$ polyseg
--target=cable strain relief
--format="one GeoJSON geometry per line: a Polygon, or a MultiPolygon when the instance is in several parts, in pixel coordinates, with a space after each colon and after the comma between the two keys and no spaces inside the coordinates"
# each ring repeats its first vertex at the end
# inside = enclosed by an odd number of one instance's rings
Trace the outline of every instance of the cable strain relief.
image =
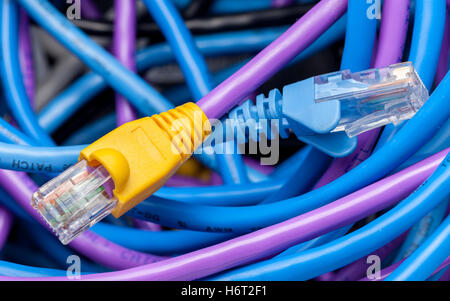
{"type": "Polygon", "coordinates": [[[234,131],[237,135],[237,141],[247,142],[250,139],[257,142],[262,134],[269,139],[274,139],[279,135],[283,138],[287,138],[290,132],[287,120],[282,117],[282,93],[277,89],[272,89],[266,98],[264,94],[257,95],[256,100],[256,104],[253,104],[251,100],[247,100],[239,106],[233,109],[228,116],[230,120],[227,124],[227,131],[234,131]]]}
{"type": "Polygon", "coordinates": [[[200,146],[205,139],[211,132],[211,125],[208,119],[202,110],[195,103],[187,103],[168,111],[151,117],[169,136],[175,150],[179,153],[183,160],[187,160],[195,150],[196,148],[200,146]]]}

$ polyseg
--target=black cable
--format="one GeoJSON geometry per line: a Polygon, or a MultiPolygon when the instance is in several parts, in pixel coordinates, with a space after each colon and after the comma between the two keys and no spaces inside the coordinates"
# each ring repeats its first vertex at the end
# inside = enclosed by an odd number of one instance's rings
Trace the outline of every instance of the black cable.
{"type": "MultiPolygon", "coordinates": [[[[222,15],[186,20],[186,25],[193,34],[205,34],[218,32],[238,30],[271,26],[276,26],[292,24],[312,7],[312,5],[295,5],[293,6],[255,11],[243,13],[222,15]]],[[[95,36],[112,36],[113,32],[113,22],[102,20],[89,20],[83,19],[81,20],[72,20],[73,23],[88,34],[95,36]]],[[[148,37],[157,40],[163,39],[158,27],[154,22],[139,22],[137,30],[139,37],[148,37]]]]}
{"type": "Polygon", "coordinates": [[[213,2],[213,0],[191,0],[185,9],[183,10],[182,14],[184,19],[191,19],[195,17],[197,17],[204,16],[209,10],[213,2]]]}

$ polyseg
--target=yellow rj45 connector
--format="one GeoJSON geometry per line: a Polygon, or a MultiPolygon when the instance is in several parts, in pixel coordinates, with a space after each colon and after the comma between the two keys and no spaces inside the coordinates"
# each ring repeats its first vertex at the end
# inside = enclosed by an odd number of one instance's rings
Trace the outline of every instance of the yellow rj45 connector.
{"type": "Polygon", "coordinates": [[[127,123],[114,130],[82,150],[79,162],[41,187],[32,196],[32,206],[37,209],[53,229],[64,244],[68,243],[78,235],[110,213],[117,218],[121,216],[129,210],[158,190],[204,140],[210,134],[211,126],[206,116],[200,108],[193,103],[188,103],[169,111],[127,123]]]}

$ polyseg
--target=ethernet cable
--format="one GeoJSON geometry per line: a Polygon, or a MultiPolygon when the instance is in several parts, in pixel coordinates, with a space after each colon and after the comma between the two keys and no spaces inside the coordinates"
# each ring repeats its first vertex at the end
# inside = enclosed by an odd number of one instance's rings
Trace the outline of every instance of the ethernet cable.
{"type": "MultiPolygon", "coordinates": [[[[425,77],[424,84],[430,88],[434,77],[437,65],[443,37],[445,24],[445,8],[443,13],[439,10],[445,5],[444,0],[436,4],[429,1],[418,1],[416,7],[416,19],[414,27],[412,45],[410,53],[410,59],[414,60],[416,66],[420,75],[425,77]],[[432,40],[425,42],[423,38],[432,40]]],[[[405,250],[412,250],[418,246],[411,243],[415,242],[419,244],[437,226],[444,217],[446,204],[442,204],[428,214],[424,218],[409,234],[407,239],[394,260],[395,262],[408,255],[405,250]],[[429,225],[429,220],[433,221],[429,225]]],[[[388,125],[384,130],[377,144],[377,149],[393,137],[401,126],[395,127],[388,125]]]]}
{"type": "MultiPolygon", "coordinates": [[[[393,272],[385,279],[389,281],[414,281],[426,280],[439,265],[447,258],[450,251],[450,219],[448,216],[443,222],[426,241],[393,272]]],[[[450,158],[447,159],[446,165],[450,164],[450,158]]]]}
{"type": "MultiPolygon", "coordinates": [[[[358,281],[381,281],[386,279],[391,273],[397,269],[404,260],[401,261],[396,263],[380,271],[381,276],[377,279],[370,280],[366,277],[363,278],[358,281]]],[[[436,275],[446,269],[450,264],[450,256],[446,258],[446,259],[432,274],[432,276],[436,275]]],[[[443,281],[447,281],[449,280],[445,280],[443,281]]]]}
{"type": "MultiPolygon", "coordinates": [[[[104,79],[100,76],[93,73],[88,73],[76,81],[68,88],[51,102],[38,116],[40,125],[49,132],[54,132],[62,123],[68,119],[70,115],[88,101],[89,99],[102,91],[107,85],[104,79]]],[[[267,45],[279,36],[283,31],[283,29],[268,29],[255,32],[254,30],[244,31],[237,33],[225,33],[201,37],[196,38],[197,47],[201,50],[204,55],[210,56],[230,53],[238,51],[247,52],[253,52],[259,50],[267,45]]],[[[159,44],[142,50],[137,52],[136,58],[138,71],[146,70],[158,64],[164,64],[173,60],[173,55],[168,44],[159,44]]],[[[341,19],[300,55],[304,57],[303,53],[308,54],[313,53],[335,41],[337,37],[344,36],[345,20],[341,19]]],[[[181,94],[177,96],[184,98],[181,94]]]]}
{"type": "MultiPolygon", "coordinates": [[[[376,20],[371,20],[362,16],[367,9],[367,6],[358,1],[349,1],[347,26],[344,49],[341,64],[341,69],[360,70],[368,68],[373,51],[372,49],[375,39],[377,24],[376,20]],[[366,39],[367,43],[364,43],[363,47],[358,43],[362,38],[366,39]],[[356,23],[358,30],[354,29],[356,23]]],[[[336,161],[328,168],[327,173],[339,173],[340,166],[335,164],[336,161]]],[[[274,193],[262,202],[270,202],[283,199],[279,195],[274,193]]],[[[295,186],[294,182],[292,181],[291,185],[285,184],[282,189],[286,190],[293,189],[288,186],[295,186]]],[[[324,237],[315,239],[317,242],[327,238],[324,237]]],[[[293,252],[295,247],[288,249],[293,252]]],[[[294,196],[288,193],[287,193],[288,196],[294,196]]],[[[320,181],[316,185],[316,186],[320,185],[320,181]]],[[[322,176],[321,181],[325,178],[322,176]]]]}
{"type": "MultiPolygon", "coordinates": [[[[416,0],[415,16],[415,20],[409,60],[413,61],[427,89],[431,89],[438,63],[444,33],[446,14],[446,5],[444,0],[435,1],[425,0],[416,0]]],[[[387,126],[381,135],[379,144],[381,145],[393,137],[401,127],[387,126]]]]}
{"type": "MultiPolygon", "coordinates": [[[[134,58],[135,50],[136,38],[135,34],[136,30],[136,5],[135,1],[117,0],[114,3],[115,17],[113,43],[113,52],[119,61],[126,67],[132,71],[135,71],[136,67],[135,56],[134,58]]],[[[122,95],[116,93],[115,98],[117,124],[118,126],[136,119],[136,114],[134,109],[122,95]]]]}
{"type": "Polygon", "coordinates": [[[447,199],[437,206],[413,227],[411,229],[407,237],[405,242],[400,249],[399,249],[393,262],[397,262],[409,256],[439,227],[441,223],[445,218],[445,215],[447,208],[449,200],[447,199]]]}
{"type": "MultiPolygon", "coordinates": [[[[75,240],[71,242],[70,247],[96,262],[112,269],[123,269],[129,267],[141,265],[141,264],[165,259],[165,257],[158,256],[134,251],[115,244],[94,233],[88,231],[81,235],[75,240]]],[[[11,171],[0,170],[0,182],[2,186],[14,199],[22,208],[44,227],[48,227],[44,221],[31,206],[29,201],[33,192],[38,188],[31,179],[24,174],[11,171]]]]}
{"type": "MultiPolygon", "coordinates": [[[[144,153],[137,155],[135,141],[130,134],[135,128],[135,124],[131,123],[125,125],[90,145],[82,151],[81,156],[85,159],[44,186],[33,197],[34,206],[41,212],[56,231],[63,231],[58,234],[65,243],[69,241],[83,230],[93,224],[111,212],[117,217],[125,213],[161,186],[171,173],[170,169],[178,166],[186,157],[185,153],[187,145],[177,145],[181,159],[178,159],[178,153],[166,154],[166,160],[172,160],[172,165],[161,166],[165,169],[154,170],[153,175],[148,173],[142,178],[142,170],[147,170],[145,164],[156,166],[158,161],[150,158],[146,164],[138,158],[147,155],[144,153]],[[86,162],[91,160],[100,163],[96,170],[89,171],[86,162]],[[124,194],[120,197],[116,194],[121,190],[114,190],[114,195],[123,199],[119,203],[112,194],[112,190],[122,186],[124,194]],[[74,195],[66,199],[60,199],[59,197],[69,193],[74,195]],[[130,185],[128,181],[129,176],[136,177],[130,185]],[[122,141],[118,144],[115,135],[121,136],[122,141]],[[123,157],[123,153],[135,154],[127,158],[123,157]],[[77,227],[72,230],[62,230],[72,226],[77,227]],[[90,222],[80,222],[81,217],[90,222]],[[69,204],[74,207],[63,210],[69,204]],[[72,217],[71,212],[79,212],[72,217]],[[125,145],[121,143],[128,139],[125,145]],[[69,185],[69,181],[76,182],[69,185]],[[141,184],[137,184],[141,180],[141,184]]],[[[357,94],[358,90],[353,89],[355,101],[365,102],[365,99],[372,97],[366,91],[370,85],[379,86],[384,86],[394,94],[396,90],[403,89],[395,86],[404,82],[413,87],[413,92],[399,95],[396,105],[400,108],[412,106],[415,111],[420,107],[428,95],[420,83],[420,79],[415,76],[412,68],[409,64],[404,64],[359,74],[347,75],[339,75],[337,82],[337,88],[333,88],[335,100],[339,99],[339,81],[341,76],[347,80],[352,81],[358,79],[362,81],[361,97],[357,94]],[[379,81],[371,81],[375,74],[375,78],[379,78],[379,81]],[[409,95],[402,100],[403,95],[409,95]],[[412,78],[407,78],[408,74],[412,78]]],[[[168,126],[157,119],[161,117],[153,117],[139,121],[139,126],[153,130],[152,134],[162,130],[156,126],[156,122],[174,138],[176,134],[168,126]]],[[[184,118],[189,118],[191,112],[195,113],[197,109],[193,104],[188,104],[171,111],[165,117],[167,121],[175,122],[178,114],[184,118]]],[[[321,77],[321,83],[315,84],[316,94],[320,96],[322,82],[331,84],[332,76],[321,77]]],[[[288,86],[284,89],[286,94],[287,87],[295,86],[295,90],[289,94],[285,101],[295,101],[298,90],[297,84],[288,86]]],[[[297,213],[306,211],[313,208],[311,204],[303,202],[298,204],[297,213]]],[[[306,86],[302,88],[305,92],[307,87],[315,87],[311,79],[299,83],[306,86]]],[[[173,223],[173,217],[165,222],[162,217],[159,222],[175,227],[179,222],[173,223]]],[[[334,115],[345,109],[341,109],[333,104],[330,108],[334,115]]],[[[333,122],[328,131],[337,126],[339,119],[327,118],[333,122]]],[[[187,223],[196,230],[205,229],[197,226],[199,221],[187,223]]],[[[396,117],[397,109],[394,105],[394,112],[387,112],[391,119],[396,117]]],[[[145,152],[151,151],[155,157],[161,156],[151,148],[143,148],[145,152]]],[[[386,100],[381,98],[377,100],[376,106],[387,106],[382,102],[386,100]]],[[[199,142],[195,140],[200,138],[191,137],[192,141],[190,145],[195,147],[199,142]]],[[[257,212],[264,212],[261,206],[251,212],[254,217],[257,212]]],[[[254,226],[266,225],[266,221],[254,222],[254,226]]],[[[369,108],[360,110],[369,115],[373,109],[369,108]]],[[[238,227],[234,224],[235,231],[250,231],[238,227]]],[[[195,129],[201,138],[204,134],[201,129],[195,129]]],[[[410,117],[410,112],[402,109],[399,111],[410,117]]],[[[40,167],[47,168],[43,161],[38,161],[40,167]]],[[[213,226],[218,229],[231,228],[228,226],[213,226]]],[[[372,122],[369,118],[369,123],[378,124],[380,119],[372,122]]],[[[69,153],[75,148],[66,147],[69,153]]],[[[55,171],[57,167],[51,166],[51,171],[55,171]]],[[[204,116],[200,116],[202,122],[206,120],[204,116]]],[[[322,112],[330,109],[323,107],[322,112]]],[[[301,117],[294,122],[301,122],[301,117]]],[[[346,121],[349,117],[341,116],[346,121]]],[[[165,205],[172,204],[168,200],[165,205]]],[[[40,160],[44,159],[41,153],[40,160]]],[[[381,118],[387,118],[383,114],[381,118]]],[[[26,151],[32,148],[25,148],[26,151]]],[[[321,112],[317,111],[316,115],[321,112]]],[[[245,223],[249,223],[250,219],[245,223]]]]}
{"type": "MultiPolygon", "coordinates": [[[[82,276],[83,280],[188,280],[197,279],[259,258],[263,258],[303,239],[325,232],[329,229],[358,219],[360,214],[368,214],[375,212],[383,207],[392,205],[400,195],[408,195],[411,191],[390,190],[387,186],[381,189],[382,185],[391,186],[391,181],[397,181],[396,176],[382,180],[378,183],[369,186],[358,192],[316,210],[278,224],[228,241],[208,248],[202,249],[150,265],[145,265],[123,271],[104,273],[82,276]],[[385,192],[377,191],[386,197],[379,204],[380,198],[371,193],[365,193],[379,188],[385,192]],[[278,242],[274,244],[268,242],[269,237],[278,242]],[[247,255],[245,259],[239,256],[242,251],[247,255]],[[399,195],[392,194],[399,191],[399,195]],[[355,206],[346,206],[350,203],[355,206]],[[336,219],[330,218],[336,215],[336,219]]],[[[447,150],[422,162],[421,167],[428,166],[428,173],[415,173],[414,180],[407,183],[415,182],[419,185],[440,164],[447,154],[447,150]]],[[[445,168],[438,168],[434,175],[439,176],[437,181],[430,181],[430,189],[436,187],[445,175],[445,168]]],[[[431,193],[432,197],[438,196],[448,191],[445,185],[441,185],[431,193]]],[[[426,207],[432,207],[433,203],[427,198],[425,204],[420,198],[417,202],[426,207]]],[[[405,171],[397,176],[401,178],[409,172],[405,171]]],[[[44,280],[52,280],[50,277],[44,280]]]]}
{"type": "Polygon", "coordinates": [[[63,16],[47,1],[23,0],[18,0],[22,7],[28,12],[31,17],[50,33],[58,38],[61,43],[75,54],[93,70],[105,75],[105,79],[130,101],[146,115],[150,115],[157,112],[165,111],[172,106],[156,91],[152,88],[139,77],[120,64],[117,60],[105,50],[92,41],[79,30],[75,27],[63,16]],[[104,69],[107,65],[109,73],[104,69]]]}
{"type": "MultiPolygon", "coordinates": [[[[328,280],[333,281],[357,281],[367,273],[367,257],[362,257],[362,258],[340,269],[334,273],[324,274],[332,277],[328,280]]],[[[371,253],[372,257],[374,255],[380,257],[380,262],[384,263],[388,261],[391,254],[402,244],[404,240],[406,235],[404,233],[385,245],[379,249],[371,253]]],[[[323,274],[319,279],[323,280],[323,274]]]]}
{"type": "MultiPolygon", "coordinates": [[[[100,191],[100,193],[94,194],[85,199],[86,201],[93,200],[92,204],[88,203],[84,206],[88,206],[86,210],[87,216],[77,217],[87,219],[90,224],[82,223],[74,223],[70,216],[68,220],[64,220],[64,210],[60,209],[59,213],[50,213],[52,209],[51,203],[53,190],[57,188],[58,184],[57,179],[43,187],[34,197],[34,206],[40,210],[42,214],[46,215],[47,221],[51,224],[54,229],[59,229],[62,240],[67,243],[72,238],[83,230],[111,212],[117,217],[123,214],[145,198],[145,196],[154,191],[161,186],[161,182],[167,175],[168,169],[155,172],[153,177],[142,178],[138,170],[129,169],[127,160],[122,157],[120,152],[104,149],[103,145],[107,145],[114,141],[111,135],[106,136],[87,148],[82,153],[82,157],[90,161],[96,162],[108,167],[106,170],[98,169],[99,174],[92,177],[92,189],[100,191]],[[122,189],[124,192],[117,203],[112,197],[112,188],[103,188],[107,186],[112,187],[112,181],[115,183],[114,194],[118,194],[122,189]],[[130,172],[131,176],[141,183],[127,184],[129,175],[127,173],[117,172],[117,168],[130,172]],[[72,226],[76,228],[67,231],[62,229],[72,226]],[[96,211],[90,212],[90,208],[95,208],[96,211]],[[106,175],[111,173],[111,177],[106,175]]],[[[79,168],[75,166],[60,177],[63,184],[73,176],[79,178],[80,185],[90,185],[91,175],[86,169],[86,165],[80,165],[79,168]],[[85,178],[84,174],[90,176],[85,178]]],[[[165,117],[167,121],[175,122],[176,112],[181,116],[191,118],[188,114],[192,114],[197,111],[196,107],[186,105],[178,110],[169,111],[169,115],[165,117]]],[[[388,71],[380,70],[380,74],[391,74],[395,76],[401,76],[412,73],[406,66],[401,66],[388,71]]],[[[173,161],[171,166],[164,166],[164,168],[176,168],[179,160],[176,156],[171,156],[173,161]]],[[[116,130],[117,133],[124,132],[133,131],[133,126],[131,124],[123,128],[116,130]]],[[[130,152],[129,148],[133,143],[131,139],[129,146],[121,145],[117,145],[121,151],[130,152]]],[[[183,154],[187,145],[180,145],[178,146],[182,161],[184,159],[183,154]]],[[[69,211],[83,209],[83,205],[73,203],[74,209],[69,209],[69,211]]],[[[176,134],[164,124],[164,128],[172,137],[176,134]]],[[[68,190],[63,190],[62,194],[78,188],[76,186],[68,186],[68,190]]],[[[188,145],[196,145],[195,137],[189,137],[193,140],[188,145]]],[[[151,122],[145,127],[151,127],[155,130],[157,129],[151,122]]],[[[273,45],[275,45],[284,39],[282,35],[273,45]]],[[[246,65],[251,66],[255,63],[255,59],[246,65]]],[[[152,165],[157,163],[149,159],[152,165]]],[[[80,194],[80,200],[86,197],[80,194]]],[[[326,86],[328,79],[323,80],[326,86]]],[[[200,136],[204,135],[199,128],[200,136]]],[[[305,127],[304,123],[303,125],[299,125],[300,131],[302,126],[305,127]]],[[[310,85],[308,81],[304,81],[305,84],[310,85]]],[[[326,131],[320,128],[316,131],[326,131]]],[[[420,92],[417,97],[422,97],[420,92]]],[[[217,229],[224,229],[222,226],[217,229]]],[[[141,124],[144,125],[144,119],[141,124]]],[[[155,155],[158,153],[152,151],[155,155]]],[[[309,13],[304,16],[308,17],[309,13]]],[[[200,119],[204,120],[205,116],[200,119]]],[[[71,201],[70,197],[67,201],[71,201]]],[[[183,134],[188,136],[188,133],[183,134]]],[[[334,125],[336,127],[337,121],[334,125]]]]}
{"type": "MultiPolygon", "coordinates": [[[[154,19],[161,29],[169,44],[173,50],[175,57],[182,71],[194,98],[200,98],[207,94],[212,88],[212,78],[205,61],[196,47],[193,39],[177,11],[170,1],[148,0],[150,1],[144,1],[154,19]]],[[[248,181],[246,171],[241,156],[232,150],[232,154],[218,154],[215,156],[219,170],[225,183],[242,182],[248,181]]],[[[231,147],[230,142],[224,145],[231,147]]]]}
{"type": "Polygon", "coordinates": [[[325,0],[318,3],[313,8],[276,40],[269,45],[242,68],[197,102],[208,118],[220,118],[246,96],[250,93],[308,46],[332,24],[341,17],[347,7],[346,1],[329,1],[325,0]],[[238,80],[242,77],[252,78],[252,85],[247,85],[242,81],[238,80]],[[276,63],[268,59],[270,57],[277,57],[276,63]],[[301,43],[298,43],[296,37],[302,36],[301,43]],[[317,22],[320,18],[321,22],[317,22]]]}
{"type": "Polygon", "coordinates": [[[5,208],[2,206],[0,206],[0,250],[2,249],[6,241],[10,231],[12,224],[13,217],[11,213],[5,208]]]}
{"type": "Polygon", "coordinates": [[[37,142],[52,146],[55,144],[48,134],[38,125],[38,121],[31,108],[25,89],[24,84],[20,70],[20,66],[17,49],[18,45],[18,8],[15,1],[8,0],[2,2],[0,6],[1,22],[1,28],[0,37],[2,42],[0,53],[0,71],[5,94],[8,106],[10,108],[15,119],[28,136],[37,142]]]}
{"type": "MultiPolygon", "coordinates": [[[[346,39],[343,56],[341,63],[341,69],[348,69],[356,71],[364,69],[369,67],[373,52],[372,48],[374,43],[376,32],[376,21],[364,17],[364,12],[367,11],[367,5],[359,1],[349,1],[348,16],[348,25],[346,33],[346,39]],[[358,42],[363,38],[367,41],[362,48],[358,42]],[[354,29],[357,26],[358,30],[354,29]]],[[[377,57],[384,57],[388,58],[398,48],[402,47],[405,39],[401,37],[406,35],[404,8],[408,3],[404,1],[385,1],[383,18],[379,38],[377,57]],[[402,26],[392,26],[387,30],[386,22],[398,22],[402,26]],[[386,39],[392,35],[398,37],[389,43],[385,43],[386,39]],[[401,34],[396,36],[396,32],[401,34]]],[[[358,137],[358,142],[356,150],[350,155],[343,158],[336,158],[317,183],[314,188],[317,188],[329,183],[365,159],[370,153],[376,138],[376,133],[369,132],[358,137]]],[[[296,253],[330,241],[347,233],[350,229],[352,225],[348,225],[339,229],[309,241],[290,248],[276,256],[284,256],[288,254],[296,253]]],[[[394,59],[391,63],[397,63],[394,59]]]]}
{"type": "MultiPolygon", "coordinates": [[[[145,189],[136,195],[137,191],[135,192],[131,192],[126,192],[126,193],[123,197],[130,200],[130,202],[126,202],[126,203],[119,202],[117,207],[114,211],[116,216],[117,217],[121,215],[132,207],[133,205],[142,200],[142,197],[149,193],[147,189],[150,189],[152,192],[161,186],[161,183],[158,183],[157,177],[149,182],[149,178],[147,176],[145,179],[138,175],[140,174],[133,170],[130,171],[133,171],[132,175],[141,177],[143,182],[141,183],[151,183],[151,181],[157,181],[157,182],[147,188],[144,186],[140,186],[145,189]]],[[[121,169],[126,168],[128,162],[124,160],[121,156],[117,157],[118,153],[113,153],[109,152],[109,154],[102,155],[100,156],[104,159],[101,159],[103,165],[107,162],[102,160],[105,159],[109,157],[111,159],[107,159],[110,163],[117,162],[113,164],[119,163],[121,167],[121,169]],[[121,159],[118,162],[117,159],[121,159]],[[113,159],[113,161],[109,160],[113,159]],[[113,157],[110,156],[113,155],[113,157]]],[[[126,185],[127,178],[128,176],[127,174],[119,173],[114,173],[111,177],[115,179],[114,180],[116,194],[118,190],[119,192],[120,182],[121,184],[126,185]]],[[[178,114],[183,113],[186,117],[193,116],[194,112],[198,111],[197,107],[190,105],[185,105],[185,106],[178,109],[178,114]]],[[[109,201],[107,206],[103,208],[105,210],[96,211],[96,213],[92,213],[98,216],[98,218],[93,218],[94,222],[105,215],[105,214],[110,212],[114,206],[115,207],[116,207],[114,202],[110,203],[109,201]]],[[[88,156],[84,158],[88,158],[91,154],[96,152],[96,150],[97,146],[93,146],[96,144],[94,144],[90,147],[86,149],[82,152],[82,156],[88,156]]],[[[41,6],[39,4],[32,1],[31,2],[25,1],[26,2],[21,4],[33,4],[38,6],[33,8],[43,11],[42,13],[46,12],[46,10],[41,6]]],[[[80,229],[84,229],[89,225],[81,223],[76,227],[82,227],[75,230],[70,230],[67,232],[71,232],[78,234],[80,229]]],[[[173,162],[172,168],[179,166],[177,154],[172,155],[174,161],[173,162]]],[[[82,166],[81,165],[81,169],[77,169],[77,167],[74,167],[74,169],[70,169],[70,172],[76,172],[74,173],[80,172],[80,176],[82,175],[81,173],[84,168],[87,168],[82,166]]],[[[164,173],[168,173],[168,169],[167,171],[161,170],[160,173],[162,174],[155,174],[155,176],[159,177],[164,176],[162,177],[166,177],[168,176],[164,173]]],[[[38,206],[41,192],[39,192],[36,195],[35,201],[35,205],[38,206]]],[[[55,221],[53,221],[53,218],[49,219],[48,220],[49,216],[47,216],[47,220],[52,224],[52,222],[54,227],[55,225],[55,221]]],[[[183,146],[180,150],[180,154],[183,158],[184,147],[183,146]]],[[[101,187],[103,187],[103,184],[107,182],[109,180],[105,178],[101,183],[101,187]]],[[[199,142],[195,141],[194,137],[192,137],[192,142],[195,147],[197,143],[199,142]]],[[[135,189],[131,187],[140,187],[139,184],[133,183],[133,184],[130,188],[135,189]]],[[[166,127],[166,132],[168,129],[170,134],[171,132],[173,136],[176,133],[166,127]]],[[[155,129],[156,129],[154,125],[151,124],[153,123],[148,123],[147,127],[148,126],[152,126],[154,130],[155,129]]],[[[51,190],[51,183],[46,186],[50,188],[47,193],[52,191],[51,190]]],[[[73,238],[74,237],[69,234],[66,239],[73,238]]],[[[100,159],[97,155],[93,154],[97,159],[94,160],[100,160],[100,159]]],[[[176,112],[175,110],[171,113],[174,117],[176,112]]],[[[127,131],[127,129],[123,127],[122,131],[127,131]]],[[[111,170],[110,168],[109,173],[113,172],[112,168],[111,170]]],[[[124,186],[123,190],[124,189],[128,190],[129,188],[124,188],[127,186],[124,186]]],[[[75,30],[73,34],[78,34],[75,30]]],[[[132,127],[131,123],[128,127],[132,128],[132,127]]],[[[52,16],[47,14],[50,19],[52,16]]],[[[67,40],[61,39],[66,42],[67,45],[67,40]]],[[[99,146],[101,147],[101,142],[99,142],[99,146]]],[[[102,153],[104,151],[100,149],[99,149],[102,153]]],[[[79,38],[85,38],[81,36],[80,36],[79,38]]],[[[201,134],[200,137],[204,135],[205,134],[201,134]]],[[[204,116],[200,118],[204,119],[204,116]]],[[[176,147],[180,147],[182,145],[180,145],[176,147]]],[[[166,168],[169,167],[166,164],[166,168]]],[[[105,140],[106,138],[108,136],[105,136],[105,140]]],[[[146,185],[150,185],[148,184],[143,184],[146,185]]],[[[148,119],[149,121],[152,119],[148,119]]],[[[63,22],[62,19],[61,22],[63,22]]],[[[155,151],[154,154],[156,154],[155,151]]],[[[43,208],[40,209],[43,210],[43,208]]],[[[49,29],[48,27],[47,30],[49,29]]],[[[90,41],[85,41],[88,42],[90,41]]],[[[143,119],[142,122],[144,121],[143,119]]],[[[45,192],[44,195],[46,194],[45,192]]]]}
{"type": "MultiPolygon", "coordinates": [[[[268,23],[273,27],[295,23],[294,22],[311,8],[311,5],[298,5],[293,7],[261,10],[247,12],[243,13],[201,17],[194,19],[188,18],[185,23],[191,33],[195,35],[201,35],[228,31],[232,31],[250,29],[255,29],[261,27],[266,27],[268,23]]],[[[81,19],[83,20],[72,20],[73,24],[91,36],[111,36],[113,31],[113,26],[112,22],[103,20],[81,19]]],[[[150,37],[155,41],[159,41],[163,39],[157,25],[153,22],[139,22],[137,29],[138,36],[150,37]]]]}
{"type": "Polygon", "coordinates": [[[229,273],[213,278],[215,280],[251,280],[286,279],[293,277],[298,280],[305,280],[329,271],[334,270],[351,262],[351,258],[360,257],[381,246],[405,231],[425,214],[442,201],[449,193],[450,170],[444,162],[450,158],[448,154],[441,164],[429,179],[416,191],[394,208],[374,221],[351,233],[341,238],[317,248],[306,251],[301,254],[283,257],[279,259],[254,264],[229,273]],[[345,252],[346,256],[338,256],[345,252]],[[292,272],[287,275],[286,270],[292,272]]]}
{"type": "MultiPolygon", "coordinates": [[[[435,92],[435,97],[432,96],[419,113],[408,124],[409,126],[403,132],[402,139],[396,139],[394,144],[388,144],[383,148],[383,152],[380,150],[358,167],[348,173],[332,183],[298,198],[299,202],[296,207],[292,202],[286,202],[286,206],[290,205],[290,212],[294,211],[298,212],[299,204],[305,205],[307,198],[309,208],[313,208],[326,202],[325,196],[330,196],[330,192],[334,190],[334,193],[344,188],[342,187],[354,186],[355,182],[363,178],[367,179],[368,172],[372,173],[379,168],[382,168],[377,172],[386,173],[386,169],[393,168],[397,163],[392,163],[398,160],[401,162],[403,156],[407,157],[413,153],[420,147],[421,143],[415,144],[422,139],[421,135],[433,134],[441,123],[448,118],[448,108],[444,105],[445,101],[439,98],[445,95],[445,80],[435,92]],[[424,128],[420,126],[422,118],[430,125],[435,124],[432,128],[424,128]],[[412,141],[406,137],[414,132],[416,140],[412,141]],[[355,173],[358,174],[362,168],[365,170],[364,175],[354,177],[355,173]],[[394,160],[389,165],[385,166],[387,157],[394,160]],[[347,178],[353,178],[352,183],[344,184],[347,178]],[[314,199],[317,205],[311,205],[314,199]],[[394,147],[398,142],[401,147],[394,147]],[[389,153],[389,156],[384,156],[384,152],[389,153]],[[323,190],[328,191],[328,193],[322,193],[323,190]],[[343,185],[335,185],[338,183],[343,185]],[[438,104],[435,107],[434,103],[438,104]],[[441,103],[442,108],[438,103],[441,103]],[[396,151],[389,151],[392,149],[396,151]]],[[[258,208],[256,208],[250,213],[245,213],[245,208],[237,209],[234,216],[245,216],[247,223],[252,216],[257,216],[258,208]]],[[[152,212],[159,213],[160,204],[152,203],[152,212]]],[[[237,228],[236,217],[234,221],[224,226],[237,228]]],[[[164,208],[165,211],[172,211],[177,203],[173,203],[170,208],[164,208]]],[[[285,201],[277,203],[275,210],[280,212],[280,204],[285,201]]],[[[205,212],[198,218],[204,218],[204,215],[210,217],[210,213],[205,212]]],[[[142,203],[140,210],[146,204],[150,204],[151,200],[142,203]]],[[[254,225],[259,223],[254,220],[248,223],[254,225]]],[[[197,219],[196,223],[200,223],[197,219]]],[[[225,215],[221,214],[222,218],[225,215]]]]}
{"type": "Polygon", "coordinates": [[[35,89],[33,61],[32,53],[31,38],[28,17],[22,8],[19,12],[19,48],[18,46],[20,63],[25,88],[32,107],[34,106],[34,93],[35,89]]]}
{"type": "MultiPolygon", "coordinates": [[[[106,230],[112,226],[100,225],[94,227],[95,230],[95,227],[100,230],[99,234],[105,235],[105,237],[109,238],[115,241],[115,239],[120,239],[116,241],[118,242],[125,243],[126,246],[135,245],[139,243],[136,239],[133,240],[131,237],[134,231],[130,230],[123,229],[121,230],[117,230],[129,234],[123,236],[128,238],[114,238],[112,232],[108,233],[106,230]],[[136,241],[134,244],[132,241],[136,241]]],[[[414,189],[408,185],[411,184],[415,181],[410,181],[411,177],[415,177],[417,174],[418,169],[413,168],[414,172],[411,172],[411,168],[409,171],[403,171],[403,175],[409,175],[403,179],[399,176],[401,175],[396,175],[400,177],[398,181],[394,185],[398,186],[405,185],[405,187],[410,187],[410,189],[414,189]]],[[[389,191],[389,189],[395,190],[394,189],[391,185],[394,183],[390,182],[390,184],[385,187],[385,188],[377,190],[377,194],[382,192],[385,191],[389,191]]],[[[374,198],[378,198],[378,200],[384,199],[388,195],[386,194],[381,194],[374,198]]],[[[147,236],[145,237],[151,237],[155,235],[153,234],[147,233],[149,234],[143,234],[147,236]]],[[[150,246],[146,250],[151,251],[149,250],[154,250],[151,248],[155,248],[155,246],[150,246]]],[[[423,178],[419,179],[418,178],[416,183],[420,183],[420,182],[423,178]]],[[[419,165],[421,166],[427,165],[423,163],[425,165],[419,165]]],[[[407,192],[404,194],[407,195],[407,192]]],[[[150,241],[154,241],[152,240],[147,240],[150,241]]],[[[418,167],[417,165],[416,168],[418,167]]],[[[362,190],[361,193],[362,195],[362,190]]]]}

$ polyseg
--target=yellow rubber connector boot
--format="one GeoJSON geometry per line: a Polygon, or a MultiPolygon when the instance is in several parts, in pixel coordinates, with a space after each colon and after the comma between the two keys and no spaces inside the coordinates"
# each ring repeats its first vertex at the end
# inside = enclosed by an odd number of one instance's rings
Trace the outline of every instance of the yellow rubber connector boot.
{"type": "Polygon", "coordinates": [[[111,212],[116,219],[148,197],[162,186],[192,154],[194,150],[198,147],[211,132],[211,126],[206,116],[200,108],[193,103],[188,103],[166,112],[127,123],[104,136],[84,149],[80,155],[80,159],[85,159],[92,168],[101,165],[108,171],[112,178],[115,186],[113,192],[118,201],[116,206],[111,212]]]}

